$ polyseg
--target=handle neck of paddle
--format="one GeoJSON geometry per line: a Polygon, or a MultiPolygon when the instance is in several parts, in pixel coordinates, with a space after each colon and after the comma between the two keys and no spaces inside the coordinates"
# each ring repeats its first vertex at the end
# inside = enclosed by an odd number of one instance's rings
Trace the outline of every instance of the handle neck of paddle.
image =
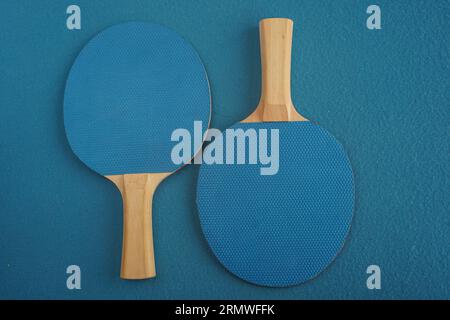
{"type": "Polygon", "coordinates": [[[123,240],[122,253],[121,278],[126,279],[143,279],[156,277],[153,242],[152,221],[152,203],[153,195],[158,185],[168,174],[164,173],[162,174],[130,174],[111,176],[106,177],[114,182],[121,192],[123,201],[123,240]]]}
{"type": "Polygon", "coordinates": [[[293,107],[291,96],[290,78],[291,68],[291,53],[292,43],[293,21],[289,19],[281,18],[262,19],[259,24],[262,73],[262,92],[259,106],[264,108],[264,113],[269,113],[268,118],[288,118],[288,113],[293,107]]]}

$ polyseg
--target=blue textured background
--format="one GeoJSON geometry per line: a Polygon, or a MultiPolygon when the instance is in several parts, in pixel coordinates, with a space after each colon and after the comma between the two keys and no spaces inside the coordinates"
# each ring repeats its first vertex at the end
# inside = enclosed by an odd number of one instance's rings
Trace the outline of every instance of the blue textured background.
{"type": "Polygon", "coordinates": [[[375,1],[382,9],[382,30],[372,32],[366,28],[366,8],[372,1],[229,1],[75,1],[82,9],[82,31],[68,31],[65,25],[66,7],[74,1],[1,1],[0,9],[0,182],[0,298],[245,298],[249,299],[270,298],[306,299],[313,298],[450,298],[449,125],[450,6],[448,1],[375,1]],[[213,103],[212,126],[223,129],[248,115],[258,102],[260,87],[259,45],[257,24],[260,19],[274,16],[290,17],[294,20],[293,69],[293,99],[300,112],[332,133],[344,146],[351,160],[355,176],[356,208],[348,242],[336,261],[318,278],[303,285],[283,289],[258,287],[244,282],[227,272],[214,258],[202,236],[195,205],[197,166],[186,167],[162,183],[156,193],[154,204],[154,223],[158,278],[149,281],[131,282],[119,280],[122,207],[119,193],[112,184],[83,165],[70,150],[64,134],[62,111],[64,83],[73,60],[87,41],[100,30],[123,21],[140,20],[160,23],[177,31],[194,45],[204,62],[211,84],[213,103]],[[71,263],[82,267],[82,290],[67,291],[65,269],[71,263]],[[377,263],[382,269],[382,290],[366,289],[366,267],[377,263]]]}

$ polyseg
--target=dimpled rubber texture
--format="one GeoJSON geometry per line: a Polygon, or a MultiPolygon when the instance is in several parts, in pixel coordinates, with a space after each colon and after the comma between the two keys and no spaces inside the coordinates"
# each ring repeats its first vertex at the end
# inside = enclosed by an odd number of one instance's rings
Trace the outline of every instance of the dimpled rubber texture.
{"type": "Polygon", "coordinates": [[[139,173],[173,172],[181,165],[175,165],[171,159],[171,150],[175,143],[171,141],[171,133],[178,128],[184,128],[193,133],[194,120],[203,121],[203,131],[206,131],[209,121],[211,101],[208,81],[204,67],[198,55],[190,44],[175,32],[160,25],[140,22],[130,22],[111,27],[98,34],[81,51],[72,67],[67,80],[64,101],[64,119],[66,134],[73,150],[82,161],[93,170],[103,175],[139,173]]]}
{"type": "Polygon", "coordinates": [[[246,281],[260,285],[278,287],[298,284],[313,278],[329,265],[342,248],[351,224],[354,200],[354,187],[352,170],[347,156],[340,143],[328,132],[316,125],[309,122],[269,122],[265,123],[238,123],[231,129],[279,129],[279,172],[274,175],[260,175],[260,165],[212,165],[202,164],[199,175],[197,201],[202,229],[208,243],[215,255],[228,270],[246,281]]]}

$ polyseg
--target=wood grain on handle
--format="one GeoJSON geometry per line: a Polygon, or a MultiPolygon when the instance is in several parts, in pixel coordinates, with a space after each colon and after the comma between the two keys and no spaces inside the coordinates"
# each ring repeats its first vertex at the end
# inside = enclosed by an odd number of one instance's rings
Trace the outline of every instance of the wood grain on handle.
{"type": "Polygon", "coordinates": [[[296,111],[291,99],[291,92],[290,81],[293,20],[282,18],[261,19],[259,26],[260,30],[260,42],[262,73],[262,89],[260,101],[255,111],[246,119],[241,122],[293,121],[308,121],[296,111]]]}
{"type": "Polygon", "coordinates": [[[111,175],[106,177],[115,183],[121,193],[123,201],[123,240],[122,253],[121,278],[126,279],[143,279],[156,277],[153,242],[152,221],[152,201],[154,192],[161,181],[171,173],[154,173],[152,174],[137,174],[111,175]]]}

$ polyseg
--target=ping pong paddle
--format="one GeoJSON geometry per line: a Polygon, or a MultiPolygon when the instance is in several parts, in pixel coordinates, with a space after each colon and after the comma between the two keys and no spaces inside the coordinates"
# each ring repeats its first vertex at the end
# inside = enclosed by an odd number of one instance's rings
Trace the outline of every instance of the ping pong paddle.
{"type": "Polygon", "coordinates": [[[280,287],[302,283],[316,276],[332,262],[343,246],[351,224],[354,200],[353,174],[349,160],[341,144],[327,131],[306,119],[296,111],[291,101],[290,88],[291,47],[293,22],[286,18],[263,19],[260,23],[260,38],[262,73],[262,93],[257,109],[248,117],[229,129],[279,130],[279,168],[277,173],[272,175],[261,175],[261,165],[249,164],[222,165],[218,164],[204,164],[200,167],[197,195],[197,202],[202,230],[209,245],[216,257],[228,270],[244,280],[258,285],[280,287]]]}
{"type": "MultiPolygon", "coordinates": [[[[90,168],[115,183],[122,195],[124,215],[121,277],[125,279],[142,279],[155,277],[155,269],[152,230],[152,197],[159,183],[184,164],[174,164],[171,158],[171,150],[175,143],[171,141],[171,134],[175,129],[184,128],[192,134],[194,121],[201,121],[209,125],[211,103],[209,85],[204,67],[198,55],[191,45],[175,32],[160,25],[140,22],[129,22],[111,27],[96,35],[80,52],[70,71],[66,85],[64,99],[64,122],[67,138],[74,153],[90,168]]],[[[191,158],[198,151],[191,148],[191,158]]]]}

